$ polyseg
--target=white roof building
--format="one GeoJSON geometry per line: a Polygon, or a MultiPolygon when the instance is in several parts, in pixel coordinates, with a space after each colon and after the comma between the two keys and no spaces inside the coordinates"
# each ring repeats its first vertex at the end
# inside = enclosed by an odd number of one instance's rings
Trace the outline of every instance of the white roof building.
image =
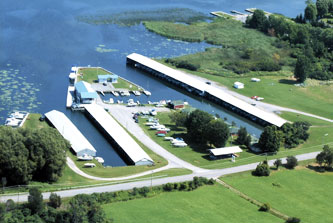
{"type": "Polygon", "coordinates": [[[50,123],[57,129],[62,136],[70,142],[72,148],[76,154],[78,156],[82,156],[85,154],[92,156],[96,156],[96,150],[82,134],[77,128],[68,118],[65,114],[56,110],[53,110],[45,114],[45,116],[50,123]]]}
{"type": "Polygon", "coordinates": [[[115,142],[124,152],[131,161],[136,165],[152,165],[154,162],[150,157],[136,142],[125,130],[118,122],[113,119],[113,117],[100,106],[95,104],[90,104],[84,106],[86,110],[104,130],[115,142]]]}
{"type": "Polygon", "coordinates": [[[231,147],[218,148],[212,149],[209,150],[211,155],[215,156],[219,156],[233,154],[242,152],[242,148],[241,150],[239,146],[233,146],[231,147]]]}
{"type": "Polygon", "coordinates": [[[243,89],[244,88],[244,84],[240,82],[234,82],[234,85],[233,86],[237,89],[243,89]]]}
{"type": "MultiPolygon", "coordinates": [[[[235,97],[227,93],[223,90],[214,86],[206,84],[204,82],[185,73],[171,68],[142,55],[135,53],[133,53],[129,55],[128,54],[127,59],[131,60],[135,63],[141,64],[150,69],[161,73],[164,75],[183,83],[196,89],[201,92],[208,94],[228,103],[229,104],[253,116],[263,120],[271,124],[281,127],[287,121],[274,114],[255,107],[250,104],[235,97]]],[[[244,83],[236,82],[241,87],[242,84],[244,88],[244,83]]]]}

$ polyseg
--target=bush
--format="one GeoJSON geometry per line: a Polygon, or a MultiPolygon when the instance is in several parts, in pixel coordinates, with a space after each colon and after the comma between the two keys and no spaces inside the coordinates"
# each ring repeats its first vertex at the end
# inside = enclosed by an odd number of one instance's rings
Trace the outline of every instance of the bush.
{"type": "Polygon", "coordinates": [[[259,163],[256,168],[252,173],[254,176],[268,176],[270,175],[270,171],[269,167],[267,163],[259,163]]]}
{"type": "Polygon", "coordinates": [[[286,222],[287,223],[297,223],[301,222],[301,219],[294,217],[289,217],[286,222]]]}
{"type": "Polygon", "coordinates": [[[259,211],[268,212],[271,208],[270,204],[269,203],[265,203],[260,207],[259,211]]]}
{"type": "Polygon", "coordinates": [[[57,208],[61,206],[61,197],[55,193],[51,193],[49,199],[49,201],[48,205],[54,208],[57,208]]]}
{"type": "Polygon", "coordinates": [[[289,169],[293,169],[298,165],[298,161],[296,157],[294,156],[288,156],[286,160],[287,160],[287,164],[286,162],[285,167],[289,169]]]}

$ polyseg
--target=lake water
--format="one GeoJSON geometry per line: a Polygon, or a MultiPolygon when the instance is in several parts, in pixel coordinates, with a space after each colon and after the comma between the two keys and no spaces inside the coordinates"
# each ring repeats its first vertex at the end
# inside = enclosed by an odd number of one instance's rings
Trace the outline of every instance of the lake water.
{"type": "MultiPolygon", "coordinates": [[[[132,52],[136,52],[149,57],[170,57],[202,51],[211,45],[204,43],[189,43],[170,40],[147,31],[141,24],[129,27],[121,27],[117,25],[93,25],[77,21],[77,17],[84,15],[100,15],[137,10],[153,10],[165,8],[188,8],[207,14],[212,11],[221,10],[226,11],[235,10],[242,11],[246,8],[255,7],[263,9],[267,11],[280,13],[293,17],[302,12],[305,6],[304,0],[296,0],[292,1],[282,0],[278,1],[254,0],[245,1],[239,0],[232,1],[222,0],[207,1],[201,0],[177,0],[167,1],[145,0],[140,1],[126,0],[102,1],[74,0],[36,0],[32,1],[20,0],[0,0],[0,123],[3,123],[8,113],[14,110],[23,110],[31,112],[44,113],[54,109],[65,112],[95,147],[98,155],[104,157],[107,165],[118,166],[126,165],[98,131],[94,131],[90,122],[80,113],[73,113],[65,109],[69,70],[73,64],[84,66],[90,65],[103,67],[142,86],[153,93],[149,100],[156,101],[163,99],[178,99],[187,101],[192,105],[214,114],[218,114],[222,117],[227,117],[229,122],[235,121],[238,125],[245,126],[252,135],[260,136],[261,128],[212,104],[186,94],[163,83],[138,70],[126,66],[126,56],[132,52]]],[[[148,99],[145,95],[138,99],[143,102],[148,99]]]]}

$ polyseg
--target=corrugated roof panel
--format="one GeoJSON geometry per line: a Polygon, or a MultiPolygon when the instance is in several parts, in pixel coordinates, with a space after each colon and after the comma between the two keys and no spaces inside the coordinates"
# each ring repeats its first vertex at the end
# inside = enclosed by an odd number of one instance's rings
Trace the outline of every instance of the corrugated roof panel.
{"type": "Polygon", "coordinates": [[[83,150],[87,149],[91,151],[92,151],[94,157],[96,154],[96,150],[82,134],[77,128],[68,118],[65,114],[56,110],[52,110],[52,111],[45,113],[46,118],[48,119],[59,132],[63,137],[69,141],[73,150],[77,153],[83,150]]]}
{"type": "Polygon", "coordinates": [[[222,148],[210,149],[210,152],[215,156],[226,155],[231,154],[238,153],[242,152],[242,148],[241,150],[239,146],[234,146],[230,147],[226,147],[222,148]]]}
{"type": "Polygon", "coordinates": [[[117,143],[124,151],[134,163],[136,163],[145,159],[154,162],[149,156],[135,141],[123,128],[120,124],[117,123],[109,113],[104,110],[101,106],[93,104],[88,105],[84,105],[85,109],[87,110],[102,127],[117,143]]]}

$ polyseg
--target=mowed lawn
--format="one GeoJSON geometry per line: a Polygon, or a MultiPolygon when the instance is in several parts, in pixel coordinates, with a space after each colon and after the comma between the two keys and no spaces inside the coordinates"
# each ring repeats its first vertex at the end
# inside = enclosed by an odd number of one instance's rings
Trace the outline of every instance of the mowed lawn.
{"type": "Polygon", "coordinates": [[[311,223],[316,222],[325,223],[329,223],[333,222],[332,202],[333,198],[333,172],[323,173],[319,173],[301,166],[299,170],[288,170],[284,169],[274,173],[268,177],[253,177],[250,172],[228,176],[221,178],[227,183],[253,198],[265,203],[269,203],[274,208],[290,216],[295,216],[301,219],[301,223],[311,223]]]}
{"type": "Polygon", "coordinates": [[[283,222],[284,221],[270,214],[263,212],[259,212],[256,206],[234,194],[220,185],[205,186],[190,192],[167,192],[152,198],[146,198],[104,205],[103,206],[107,216],[114,219],[114,223],[151,223],[155,222],[162,223],[197,223],[213,223],[217,222],[240,223],[240,222],[253,223],[283,222]]]}

